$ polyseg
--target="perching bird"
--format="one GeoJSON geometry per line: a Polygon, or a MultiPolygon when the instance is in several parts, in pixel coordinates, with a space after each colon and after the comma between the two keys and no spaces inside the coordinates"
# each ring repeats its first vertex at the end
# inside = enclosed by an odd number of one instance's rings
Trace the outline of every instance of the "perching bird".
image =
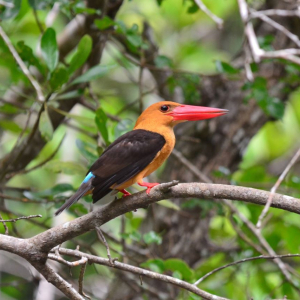
{"type": "Polygon", "coordinates": [[[125,189],[137,182],[141,186],[147,187],[147,195],[153,187],[159,184],[143,182],[143,178],[147,176],[157,169],[168,157],[174,148],[175,142],[175,137],[173,129],[176,124],[186,121],[191,121],[202,120],[217,117],[226,114],[228,111],[224,109],[213,108],[197,106],[183,105],[173,102],[163,101],[152,105],[143,112],[138,119],[133,130],[121,136],[108,147],[91,167],[76,193],[71,197],[56,211],[55,215],[59,214],[65,209],[69,207],[85,195],[92,193],[93,204],[113,190],[117,190],[121,192],[126,196],[130,195],[125,189]]]}

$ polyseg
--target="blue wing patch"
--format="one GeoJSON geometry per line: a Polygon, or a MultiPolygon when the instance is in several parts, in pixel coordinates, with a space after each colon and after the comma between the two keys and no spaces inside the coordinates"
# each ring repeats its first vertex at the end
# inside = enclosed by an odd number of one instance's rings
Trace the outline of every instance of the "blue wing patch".
{"type": "Polygon", "coordinates": [[[87,176],[85,178],[82,183],[86,183],[87,182],[92,178],[96,177],[94,176],[96,175],[92,174],[92,172],[89,172],[87,176]]]}

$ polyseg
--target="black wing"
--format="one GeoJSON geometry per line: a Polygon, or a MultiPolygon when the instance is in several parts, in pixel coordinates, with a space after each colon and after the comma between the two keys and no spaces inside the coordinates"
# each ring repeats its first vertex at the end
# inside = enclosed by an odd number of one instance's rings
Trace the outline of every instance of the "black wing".
{"type": "Polygon", "coordinates": [[[119,185],[129,180],[140,172],[154,159],[158,152],[162,149],[166,142],[164,137],[157,133],[140,129],[139,129],[128,132],[120,137],[107,148],[99,158],[92,166],[88,172],[92,172],[95,177],[92,181],[93,191],[93,202],[96,202],[111,191],[110,187],[115,184],[119,185]]]}

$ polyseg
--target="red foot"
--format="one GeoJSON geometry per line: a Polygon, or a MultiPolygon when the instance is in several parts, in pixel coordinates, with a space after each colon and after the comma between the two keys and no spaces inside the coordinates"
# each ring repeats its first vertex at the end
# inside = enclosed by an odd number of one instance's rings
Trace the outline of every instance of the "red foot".
{"type": "Polygon", "coordinates": [[[123,197],[126,197],[131,195],[129,192],[124,189],[120,190],[121,193],[123,193],[123,197]]]}
{"type": "Polygon", "coordinates": [[[140,182],[142,183],[138,183],[138,185],[147,187],[146,193],[149,194],[152,188],[155,186],[159,185],[159,183],[152,183],[140,182]]]}

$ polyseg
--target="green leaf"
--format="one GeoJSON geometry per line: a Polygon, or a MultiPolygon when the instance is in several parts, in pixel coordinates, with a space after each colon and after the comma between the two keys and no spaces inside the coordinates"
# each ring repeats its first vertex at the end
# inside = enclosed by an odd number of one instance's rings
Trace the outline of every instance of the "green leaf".
{"type": "Polygon", "coordinates": [[[6,19],[10,19],[16,17],[20,11],[22,2],[22,0],[15,0],[11,1],[6,1],[13,4],[13,7],[2,7],[0,14],[0,16],[1,20],[6,19]]]}
{"type": "Polygon", "coordinates": [[[47,141],[51,140],[53,136],[53,127],[47,111],[46,110],[42,112],[39,123],[39,130],[43,138],[47,141]]]}
{"type": "Polygon", "coordinates": [[[87,82],[97,79],[106,75],[108,71],[115,67],[114,65],[106,66],[98,65],[88,70],[87,72],[80,76],[75,79],[72,83],[72,84],[76,84],[80,83],[87,82]]]}
{"type": "Polygon", "coordinates": [[[115,138],[116,139],[125,133],[133,129],[134,125],[133,121],[129,119],[124,119],[117,123],[117,125],[114,130],[115,138]]]}
{"type": "Polygon", "coordinates": [[[229,64],[225,62],[217,60],[215,63],[217,71],[220,73],[231,74],[236,74],[240,72],[239,70],[233,67],[229,64]]]}
{"type": "Polygon", "coordinates": [[[14,133],[18,133],[22,132],[22,130],[19,125],[14,122],[10,120],[0,120],[0,127],[6,130],[14,133]]]}
{"type": "Polygon", "coordinates": [[[45,71],[43,66],[41,65],[39,61],[33,53],[33,50],[28,46],[23,42],[25,41],[19,41],[16,46],[16,49],[18,53],[24,62],[27,63],[28,66],[33,66],[37,67],[39,71],[40,71],[43,75],[45,71]]]}
{"type": "Polygon", "coordinates": [[[164,272],[166,268],[165,267],[164,261],[160,259],[151,259],[141,264],[141,267],[147,268],[153,271],[153,272],[162,273],[164,272]]]}
{"type": "Polygon", "coordinates": [[[282,119],[284,115],[285,107],[284,103],[279,99],[274,97],[269,97],[267,101],[267,110],[268,114],[277,119],[282,119]]]}
{"type": "Polygon", "coordinates": [[[76,203],[72,205],[68,210],[69,212],[73,213],[76,217],[80,215],[77,214],[77,212],[80,212],[83,216],[83,214],[87,214],[88,212],[87,208],[81,203],[76,203]]]}
{"type": "Polygon", "coordinates": [[[104,111],[100,108],[98,108],[96,112],[95,121],[95,122],[100,133],[103,139],[108,146],[109,143],[107,126],[107,119],[108,119],[104,111]]]}
{"type": "Polygon", "coordinates": [[[80,164],[73,162],[67,161],[53,160],[49,162],[44,166],[47,169],[52,171],[56,173],[63,173],[69,175],[79,174],[81,175],[85,173],[87,169],[80,164]]]}
{"type": "Polygon", "coordinates": [[[108,28],[114,25],[115,25],[115,23],[112,19],[107,16],[105,16],[101,19],[96,19],[95,21],[95,25],[101,30],[107,29],[108,28]]]}
{"type": "Polygon", "coordinates": [[[52,200],[56,198],[62,194],[68,191],[74,191],[74,188],[69,184],[61,183],[63,184],[58,184],[51,188],[43,191],[36,192],[32,192],[26,191],[23,193],[26,198],[33,200],[42,200],[45,198],[52,200]]]}
{"type": "Polygon", "coordinates": [[[84,35],[80,41],[77,48],[76,52],[71,60],[68,70],[68,73],[71,74],[73,73],[83,65],[86,61],[89,56],[92,49],[92,38],[88,35],[84,35]]]}
{"type": "Polygon", "coordinates": [[[93,123],[93,119],[88,117],[85,117],[73,114],[68,113],[65,111],[61,110],[57,108],[52,107],[54,110],[63,115],[69,118],[73,119],[78,122],[85,126],[90,127],[91,127],[91,123],[93,123]]]}
{"type": "Polygon", "coordinates": [[[69,78],[68,73],[65,67],[61,67],[57,68],[52,72],[50,80],[50,85],[53,90],[57,90],[57,89],[61,88],[61,86],[67,82],[69,78]]]}
{"type": "Polygon", "coordinates": [[[97,149],[97,145],[77,139],[76,141],[76,145],[82,155],[88,160],[89,164],[90,164],[97,160],[98,156],[97,149]]]}
{"type": "Polygon", "coordinates": [[[83,95],[84,91],[84,89],[79,89],[77,90],[72,91],[65,93],[60,94],[54,99],[57,100],[67,100],[78,97],[83,95]]]}
{"type": "Polygon", "coordinates": [[[157,3],[160,7],[161,5],[164,0],[156,0],[157,3]]]}
{"type": "Polygon", "coordinates": [[[180,207],[171,201],[169,200],[160,200],[162,201],[158,201],[157,204],[171,209],[178,210],[176,211],[180,210],[180,207]]]}
{"type": "Polygon", "coordinates": [[[46,8],[51,4],[51,1],[47,0],[49,1],[41,0],[28,0],[29,5],[36,10],[42,10],[46,8]]]}
{"type": "Polygon", "coordinates": [[[174,271],[172,275],[173,277],[181,280],[182,279],[182,275],[179,271],[175,270],[177,271],[174,271]]]}
{"type": "Polygon", "coordinates": [[[160,244],[162,243],[162,239],[160,235],[159,235],[155,232],[153,231],[151,231],[143,235],[144,242],[147,244],[153,244],[151,243],[160,244]]]}
{"type": "Polygon", "coordinates": [[[156,66],[160,68],[168,67],[172,68],[173,67],[173,63],[171,59],[166,56],[162,55],[157,55],[159,56],[155,57],[154,61],[156,66]]]}
{"type": "Polygon", "coordinates": [[[198,10],[199,12],[199,6],[193,1],[189,7],[187,11],[189,15],[190,14],[193,14],[197,12],[198,10]]]}
{"type": "Polygon", "coordinates": [[[47,29],[44,33],[41,39],[41,47],[42,55],[51,73],[54,69],[55,69],[58,63],[59,55],[58,48],[56,40],[56,34],[53,28],[47,28],[47,29]]]}
{"type": "Polygon", "coordinates": [[[194,271],[183,261],[179,259],[174,258],[172,259],[165,260],[164,265],[165,263],[165,268],[174,272],[176,271],[181,273],[182,277],[183,280],[190,281],[193,279],[194,275],[194,271]]]}
{"type": "Polygon", "coordinates": [[[13,104],[8,103],[4,103],[4,104],[0,106],[0,112],[6,114],[16,114],[20,112],[19,109],[12,105],[13,104]]]}

